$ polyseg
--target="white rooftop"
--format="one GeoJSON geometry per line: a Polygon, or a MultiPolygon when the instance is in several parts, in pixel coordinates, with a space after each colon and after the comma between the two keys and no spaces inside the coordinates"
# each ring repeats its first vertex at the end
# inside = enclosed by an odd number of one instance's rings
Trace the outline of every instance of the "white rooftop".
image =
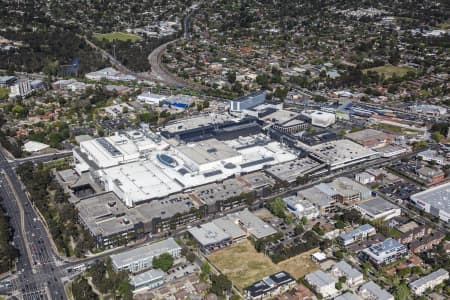
{"type": "Polygon", "coordinates": [[[24,150],[31,153],[34,152],[38,152],[45,149],[49,148],[50,146],[46,144],[34,141],[29,141],[24,144],[24,150]]]}

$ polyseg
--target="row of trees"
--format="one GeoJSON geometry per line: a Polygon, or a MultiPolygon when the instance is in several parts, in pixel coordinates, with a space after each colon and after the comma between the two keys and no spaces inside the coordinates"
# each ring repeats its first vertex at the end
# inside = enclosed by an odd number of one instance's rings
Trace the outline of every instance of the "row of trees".
{"type": "Polygon", "coordinates": [[[53,180],[50,170],[42,164],[34,166],[32,162],[27,162],[17,167],[17,172],[20,177],[27,188],[31,199],[44,217],[48,225],[50,231],[59,251],[67,256],[71,256],[74,254],[78,257],[82,256],[88,251],[95,247],[95,241],[89,233],[78,223],[77,212],[74,206],[67,201],[67,196],[61,188],[58,183],[53,180]],[[72,241],[75,241],[75,249],[72,249],[72,241]]]}
{"type": "Polygon", "coordinates": [[[129,282],[129,275],[127,271],[121,271],[117,272],[113,270],[112,264],[109,258],[104,261],[99,261],[95,263],[88,269],[88,273],[92,278],[92,282],[95,286],[101,293],[106,294],[118,295],[119,299],[126,300],[133,300],[132,286],[129,282]]]}
{"type": "MultiPolygon", "coordinates": [[[[13,246],[9,243],[12,242],[13,230],[10,226],[9,221],[9,217],[5,215],[5,212],[0,205],[0,273],[6,272],[12,269],[15,261],[19,256],[19,251],[13,246]]],[[[3,201],[3,198],[0,198],[0,201],[3,201]]]]}

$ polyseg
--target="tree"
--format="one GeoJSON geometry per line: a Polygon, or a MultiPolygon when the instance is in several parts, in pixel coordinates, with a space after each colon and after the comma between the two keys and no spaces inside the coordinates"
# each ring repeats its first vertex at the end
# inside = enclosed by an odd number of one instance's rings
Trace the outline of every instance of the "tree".
{"type": "Polygon", "coordinates": [[[286,216],[285,209],[285,205],[284,201],[280,198],[276,198],[268,203],[268,209],[276,216],[284,219],[286,216]]]}
{"type": "Polygon", "coordinates": [[[186,258],[189,262],[193,263],[191,262],[194,262],[196,256],[195,255],[192,251],[188,251],[186,254],[186,258]]]}
{"type": "Polygon", "coordinates": [[[211,271],[211,269],[210,265],[206,262],[201,266],[201,278],[204,280],[206,280],[208,277],[211,271]]]}
{"type": "Polygon", "coordinates": [[[229,71],[227,74],[227,79],[229,83],[233,84],[236,80],[236,73],[233,71],[229,71]]]}
{"type": "Polygon", "coordinates": [[[28,110],[24,107],[22,105],[16,104],[12,109],[12,113],[17,117],[21,118],[26,117],[27,113],[28,115],[28,110]]]}
{"type": "Polygon", "coordinates": [[[210,292],[211,292],[219,296],[223,296],[225,291],[226,292],[231,291],[232,285],[231,281],[224,275],[223,274],[217,275],[211,275],[210,277],[211,281],[211,285],[210,292]]]}
{"type": "Polygon", "coordinates": [[[431,138],[437,143],[439,143],[443,138],[442,134],[438,131],[434,131],[431,135],[431,138]]]}
{"type": "Polygon", "coordinates": [[[100,298],[95,294],[85,278],[81,277],[79,277],[73,281],[71,289],[74,300],[95,300],[100,298]]]}
{"type": "Polygon", "coordinates": [[[394,287],[394,296],[396,300],[405,300],[409,299],[410,295],[410,291],[406,283],[402,283],[394,287]]]}
{"type": "Polygon", "coordinates": [[[153,257],[152,264],[153,268],[161,269],[162,271],[166,272],[172,267],[174,260],[172,256],[168,253],[164,253],[159,256],[155,257],[153,257]]]}
{"type": "Polygon", "coordinates": [[[294,229],[294,233],[297,235],[299,235],[303,233],[304,232],[304,228],[302,224],[298,224],[294,229]]]}

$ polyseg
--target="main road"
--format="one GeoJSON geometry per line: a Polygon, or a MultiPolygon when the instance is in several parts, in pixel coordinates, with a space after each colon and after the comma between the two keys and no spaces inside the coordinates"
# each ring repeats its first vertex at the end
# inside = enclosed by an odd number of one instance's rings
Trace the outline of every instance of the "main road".
{"type": "MultiPolygon", "coordinates": [[[[16,264],[16,271],[12,278],[10,287],[13,295],[18,296],[24,299],[66,299],[64,287],[62,280],[65,271],[63,267],[64,263],[54,251],[51,242],[44,225],[33,207],[30,203],[21,182],[15,173],[13,167],[17,163],[8,161],[3,153],[0,150],[0,195],[2,198],[2,205],[6,212],[10,217],[12,227],[14,231],[13,241],[20,254],[16,264]]],[[[42,158],[36,158],[36,161],[44,160],[43,156],[42,158]]],[[[45,158],[49,161],[49,156],[45,158]]]]}

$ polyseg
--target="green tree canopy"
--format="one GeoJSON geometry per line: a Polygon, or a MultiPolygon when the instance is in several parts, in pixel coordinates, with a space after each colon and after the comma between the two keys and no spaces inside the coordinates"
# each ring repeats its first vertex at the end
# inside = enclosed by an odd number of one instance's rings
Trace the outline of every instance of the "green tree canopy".
{"type": "Polygon", "coordinates": [[[174,260],[172,256],[168,253],[164,253],[159,256],[153,258],[152,264],[153,268],[157,268],[162,270],[162,271],[166,272],[172,267],[174,260]]]}

